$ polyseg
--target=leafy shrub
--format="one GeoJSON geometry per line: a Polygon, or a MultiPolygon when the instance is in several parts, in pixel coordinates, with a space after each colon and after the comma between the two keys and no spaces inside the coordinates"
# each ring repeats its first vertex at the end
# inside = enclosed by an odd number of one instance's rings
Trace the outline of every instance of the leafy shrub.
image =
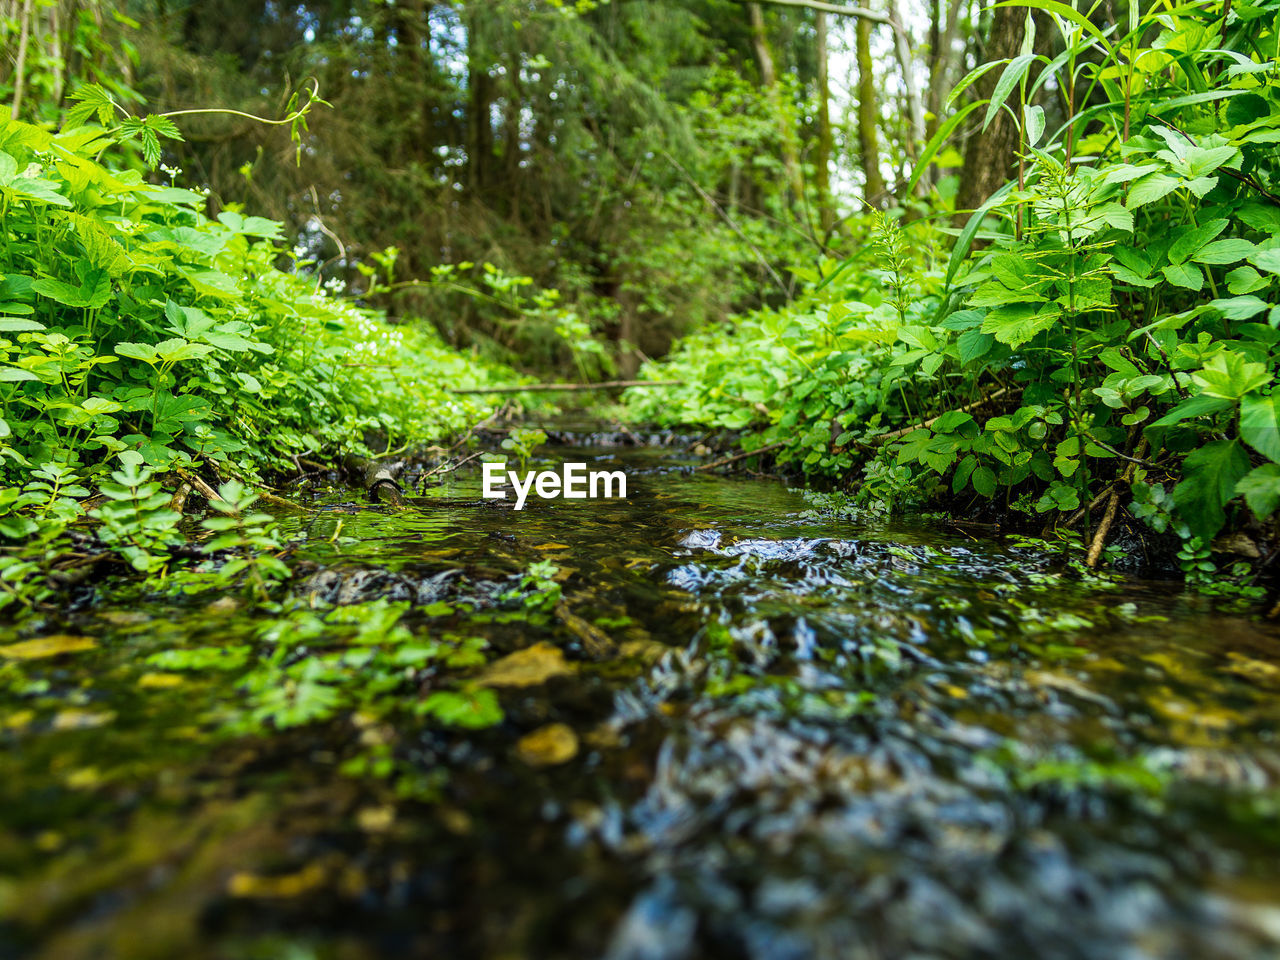
{"type": "MultiPolygon", "coordinates": [[[[81,517],[89,487],[96,483],[108,502],[93,512],[105,542],[141,571],[154,571],[165,561],[154,549],[171,536],[173,518],[161,502],[160,481],[171,472],[211,466],[219,475],[258,482],[267,470],[295,470],[295,456],[378,451],[406,441],[425,442],[473,423],[489,412],[483,402],[449,394],[452,384],[488,382],[493,372],[449,350],[418,327],[390,325],[382,316],[327,295],[305,270],[312,264],[280,249],[281,225],[231,208],[208,218],[204,194],[174,185],[152,185],[139,170],[110,168],[96,158],[136,139],[153,165],[160,157],[159,137],[178,133],[165,118],[127,119],[113,129],[87,121],[111,122],[112,101],[102,93],[87,95],[59,133],[8,119],[0,120],[0,484],[0,536],[17,540],[51,536],[81,517]]],[[[9,563],[4,574],[12,585],[30,581],[32,570],[9,563]]]]}
{"type": "MultiPolygon", "coordinates": [[[[1018,122],[1023,155],[1018,179],[997,192],[961,229],[946,264],[931,261],[938,230],[927,216],[893,228],[882,219],[862,225],[870,241],[842,263],[826,262],[806,276],[808,293],[780,313],[767,311],[685,339],[671,358],[645,372],[687,381],[669,395],[636,391],[628,400],[636,417],[753,431],[743,447],[782,442],[780,460],[813,475],[856,481],[858,469],[871,462],[872,498],[886,501],[885,478],[898,490],[928,489],[1060,516],[1093,502],[1104,485],[1138,491],[1134,512],[1166,530],[1171,509],[1196,572],[1203,572],[1208,544],[1241,505],[1265,521],[1280,507],[1280,396],[1274,392],[1280,327],[1280,40],[1271,4],[1237,9],[1229,19],[1212,4],[1139,17],[1135,4],[1127,31],[1101,28],[1068,6],[1028,3],[1050,9],[1059,35],[1057,56],[1025,55],[979,67],[960,87],[989,69],[1001,71],[992,97],[964,110],[1008,111],[1018,122]],[[1088,106],[1050,132],[1040,100],[1054,89],[1087,93],[1088,106]]],[[[956,124],[947,122],[923,152],[915,182],[956,124]]]]}

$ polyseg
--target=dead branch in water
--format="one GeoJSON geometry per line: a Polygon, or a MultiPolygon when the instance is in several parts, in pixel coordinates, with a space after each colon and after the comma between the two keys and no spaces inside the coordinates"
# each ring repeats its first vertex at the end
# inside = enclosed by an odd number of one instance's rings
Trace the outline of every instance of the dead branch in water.
{"type": "Polygon", "coordinates": [[[756,455],[773,451],[785,446],[787,441],[778,441],[752,451],[746,451],[705,464],[694,469],[698,471],[704,471],[719,468],[756,455]]]}

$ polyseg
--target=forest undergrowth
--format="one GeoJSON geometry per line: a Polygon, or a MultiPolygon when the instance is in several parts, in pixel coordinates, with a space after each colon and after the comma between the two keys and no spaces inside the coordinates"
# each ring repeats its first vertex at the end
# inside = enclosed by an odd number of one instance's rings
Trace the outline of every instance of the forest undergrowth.
{"type": "Polygon", "coordinates": [[[1280,396],[1275,393],[1280,304],[1280,6],[1265,3],[1239,8],[1225,21],[1204,6],[1132,13],[1127,27],[1101,29],[1082,13],[1057,2],[1031,2],[1052,19],[1060,54],[1037,53],[1030,14],[1021,55],[981,65],[958,86],[953,98],[989,71],[999,76],[991,95],[957,111],[926,146],[909,186],[915,187],[959,124],[1009,115],[1018,124],[1018,175],[956,228],[935,194],[865,218],[866,241],[851,255],[797,268],[805,293],[782,309],[764,309],[688,337],[644,374],[683,382],[678,388],[632,391],[627,408],[638,419],[743,432],[740,445],[809,480],[846,488],[860,505],[885,511],[932,509],[1063,540],[1092,568],[1122,525],[1137,531],[1127,550],[1144,540],[1169,544],[1169,558],[1191,581],[1255,595],[1258,570],[1275,556],[1280,484],[1280,396]],[[1039,103],[1047,89],[1067,98],[1054,116],[1039,103]]]}
{"type": "MultiPolygon", "coordinates": [[[[244,582],[265,598],[268,582],[288,577],[272,517],[254,509],[262,496],[287,507],[266,489],[268,480],[341,464],[345,455],[382,456],[411,445],[419,449],[478,423],[494,410],[484,398],[452,395],[450,387],[512,378],[512,371],[447,349],[424,325],[399,322],[342,298],[334,281],[322,286],[313,261],[282,242],[281,224],[229,207],[210,219],[204,194],[180,186],[180,171],[164,168],[169,184],[149,183],[142,171],[160,163],[161,139],[181,136],[171,119],[160,116],[132,117],[101,87],[88,87],[58,133],[15,120],[0,119],[0,482],[0,535],[10,544],[0,556],[0,608],[33,609],[58,587],[113,568],[162,579],[184,560],[205,563],[229,585],[244,582]],[[182,526],[183,511],[210,507],[192,546],[182,526]],[[142,164],[110,165],[130,148],[141,150],[142,164]]],[[[306,103],[294,107],[289,119],[305,124],[306,103]]]]}

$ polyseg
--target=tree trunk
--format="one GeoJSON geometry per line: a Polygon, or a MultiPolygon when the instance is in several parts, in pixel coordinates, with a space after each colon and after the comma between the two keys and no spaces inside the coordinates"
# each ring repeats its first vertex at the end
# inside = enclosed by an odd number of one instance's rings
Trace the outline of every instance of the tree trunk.
{"type": "MultiPolygon", "coordinates": [[[[974,210],[1004,184],[1016,159],[1018,136],[1017,126],[1005,111],[1001,109],[985,132],[976,126],[966,140],[956,208],[957,212],[974,210]]],[[[997,7],[993,12],[992,24],[982,58],[986,62],[1018,56],[1023,42],[1026,9],[1017,7],[997,7]]],[[[998,68],[989,71],[974,84],[976,98],[983,99],[991,96],[1002,70],[998,68]]],[[[1016,93],[1007,102],[1016,109],[1016,93]]]]}
{"type": "Polygon", "coordinates": [[[887,0],[887,11],[893,23],[894,52],[902,74],[908,116],[910,123],[910,135],[904,138],[908,156],[912,159],[917,157],[925,139],[925,129],[924,110],[918,84],[916,79],[911,48],[897,8],[896,0],[887,0]]]}
{"type": "Polygon", "coordinates": [[[886,191],[879,165],[880,159],[878,141],[878,105],[870,46],[871,21],[859,17],[856,28],[856,55],[859,73],[858,114],[858,132],[864,178],[864,200],[872,207],[881,208],[886,198],[886,191]]]}
{"type": "Polygon", "coordinates": [[[467,21],[468,91],[467,184],[473,196],[483,193],[487,188],[491,179],[490,170],[493,153],[493,135],[491,119],[493,96],[493,83],[488,71],[488,64],[483,40],[480,35],[480,17],[469,7],[467,21]]]}
{"type": "Polygon", "coordinates": [[[830,194],[830,162],[835,147],[830,115],[830,89],[828,63],[828,32],[827,13],[819,11],[816,15],[817,44],[818,132],[815,159],[815,179],[819,211],[819,220],[825,244],[836,222],[830,194]]]}
{"type": "Polygon", "coordinates": [[[508,74],[505,93],[503,143],[504,179],[502,189],[507,198],[507,213],[510,220],[518,223],[520,219],[520,200],[521,176],[520,163],[522,154],[521,135],[521,117],[523,102],[523,91],[520,76],[520,54],[517,50],[509,55],[507,65],[508,74]]]}
{"type": "Polygon", "coordinates": [[[946,25],[938,32],[937,15],[939,8],[935,6],[935,17],[933,26],[929,62],[929,87],[927,92],[926,109],[929,115],[926,125],[926,139],[931,137],[940,125],[942,105],[951,85],[950,81],[956,58],[954,46],[959,23],[959,14],[967,0],[937,0],[946,6],[946,25]]]}
{"type": "Polygon", "coordinates": [[[24,89],[24,82],[25,64],[28,48],[29,35],[31,26],[33,4],[31,0],[25,0],[21,15],[20,36],[16,57],[14,91],[11,109],[11,119],[18,120],[24,89]]]}
{"type": "Polygon", "coordinates": [[[759,3],[749,3],[749,8],[753,44],[760,68],[762,86],[777,118],[785,171],[793,202],[803,201],[803,183],[793,129],[783,105],[777,81],[776,72],[766,33],[763,11],[759,3]]]}

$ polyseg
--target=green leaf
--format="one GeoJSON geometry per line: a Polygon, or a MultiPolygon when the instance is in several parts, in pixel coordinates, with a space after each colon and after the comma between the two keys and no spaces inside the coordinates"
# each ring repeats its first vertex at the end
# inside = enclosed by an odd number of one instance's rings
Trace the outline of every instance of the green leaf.
{"type": "Polygon", "coordinates": [[[128,342],[124,342],[116,345],[114,349],[115,353],[123,357],[140,360],[151,365],[159,361],[154,347],[150,345],[128,342]]]}
{"type": "Polygon", "coordinates": [[[156,345],[154,349],[157,356],[163,363],[173,363],[202,357],[210,353],[213,348],[204,344],[191,343],[183,338],[170,338],[156,345]]]}
{"type": "Polygon", "coordinates": [[[973,471],[971,482],[974,489],[981,496],[989,498],[994,495],[996,488],[996,478],[994,472],[986,466],[980,466],[973,471]]]}
{"type": "Polygon", "coordinates": [[[1212,241],[1198,250],[1191,258],[1200,263],[1214,265],[1223,265],[1237,262],[1248,257],[1257,250],[1256,244],[1236,237],[1212,241]]]}
{"type": "Polygon", "coordinates": [[[1033,146],[1037,144],[1043,134],[1045,126],[1045,116],[1043,107],[1036,105],[1028,105],[1024,112],[1024,125],[1027,143],[1033,146]]]}
{"type": "Polygon", "coordinates": [[[965,330],[957,339],[957,344],[960,360],[963,365],[967,365],[981,358],[989,353],[994,343],[994,337],[979,330],[965,330]]]}
{"type": "Polygon", "coordinates": [[[1263,396],[1256,394],[1249,394],[1242,398],[1239,431],[1242,439],[1260,453],[1275,462],[1280,463],[1280,395],[1263,396]]]}
{"type": "Polygon", "coordinates": [[[1280,274],[1280,248],[1260,250],[1247,258],[1260,269],[1273,273],[1280,274]]]}
{"type": "Polygon", "coordinates": [[[984,132],[992,121],[1000,108],[1013,90],[1026,75],[1032,62],[1036,59],[1035,54],[1024,54],[1015,58],[1008,63],[997,82],[989,101],[982,128],[984,132]]]}
{"type": "Polygon", "coordinates": [[[1259,274],[1252,266],[1244,265],[1229,272],[1226,276],[1228,291],[1234,295],[1241,295],[1248,294],[1268,286],[1270,281],[1259,274]]]}
{"type": "Polygon", "coordinates": [[[248,350],[252,348],[253,342],[234,332],[215,330],[209,330],[200,334],[198,338],[211,345],[230,352],[239,352],[248,350]]]}
{"type": "Polygon", "coordinates": [[[981,285],[968,300],[968,304],[975,307],[990,307],[1001,306],[1013,303],[1044,303],[1047,298],[1028,285],[1020,285],[1017,289],[1013,289],[996,280],[991,280],[981,285]]]}
{"type": "Polygon", "coordinates": [[[1207,177],[1198,177],[1185,182],[1186,189],[1198,198],[1203,198],[1208,192],[1216,187],[1220,179],[1215,176],[1209,176],[1207,177]]]}
{"type": "Polygon", "coordinates": [[[11,366],[0,366],[0,382],[39,381],[39,377],[31,371],[11,366]]]}
{"type": "Polygon", "coordinates": [[[1234,495],[1237,484],[1250,470],[1249,459],[1242,446],[1236,441],[1222,440],[1213,442],[1193,452],[1183,463],[1183,478],[1174,489],[1172,496],[1180,516],[1190,525],[1192,533],[1207,540],[1216,534],[1225,521],[1224,506],[1234,495]]]}
{"type": "Polygon", "coordinates": [[[69,110],[64,128],[68,129],[84,125],[88,119],[96,114],[99,124],[105,128],[113,120],[115,108],[110,94],[98,84],[89,84],[78,88],[66,96],[71,100],[80,102],[69,110]]]}
{"type": "Polygon", "coordinates": [[[487,688],[468,691],[439,691],[428,696],[420,705],[421,711],[432,716],[445,725],[472,729],[489,727],[501,722],[504,716],[495,693],[487,688]]]}
{"type": "Polygon", "coordinates": [[[1151,426],[1156,427],[1170,426],[1186,420],[1214,414],[1232,408],[1231,400],[1209,396],[1196,396],[1182,402],[1177,405],[1165,415],[1154,422],[1151,426]]]}
{"type": "Polygon", "coordinates": [[[995,309],[988,314],[981,327],[981,332],[993,334],[997,341],[1016,348],[1028,342],[1040,333],[1053,327],[1061,317],[1061,311],[1054,305],[1014,304],[995,309]]]}
{"type": "Polygon", "coordinates": [[[0,316],[0,332],[27,332],[41,330],[45,329],[44,324],[33,320],[8,316],[0,316]]]}
{"type": "Polygon", "coordinates": [[[1272,462],[1255,468],[1238,482],[1235,493],[1243,496],[1248,507],[1260,520],[1264,520],[1274,513],[1280,505],[1280,467],[1272,462]]]}
{"type": "Polygon", "coordinates": [[[1218,219],[1202,225],[1191,228],[1182,227],[1175,231],[1175,240],[1168,252],[1170,263],[1179,264],[1186,260],[1221,233],[1229,223],[1226,219],[1218,219]]]}
{"type": "Polygon", "coordinates": [[[232,298],[240,295],[239,286],[234,278],[220,271],[214,270],[202,270],[198,271],[182,270],[183,274],[197,292],[203,295],[225,298],[232,298]]]}
{"type": "Polygon", "coordinates": [[[174,203],[193,206],[198,208],[203,207],[207,199],[202,195],[193,191],[170,186],[168,187],[147,187],[144,192],[147,197],[163,204],[170,204],[174,203]]]}
{"type": "Polygon", "coordinates": [[[1204,276],[1202,270],[1196,266],[1183,263],[1169,264],[1162,268],[1162,272],[1168,281],[1174,285],[1198,292],[1204,287],[1204,276]]]}
{"type": "Polygon", "coordinates": [[[1137,165],[1126,163],[1122,163],[1104,168],[1106,174],[1102,179],[1102,184],[1108,184],[1124,182],[1129,182],[1161,169],[1161,165],[1157,163],[1148,163],[1137,165]]]}
{"type": "Polygon", "coordinates": [[[978,66],[963,78],[952,90],[948,96],[947,105],[948,107],[958,99],[965,89],[984,75],[1007,61],[1002,59],[987,62],[978,66]]]}
{"type": "Polygon", "coordinates": [[[111,279],[105,270],[90,269],[85,274],[85,278],[80,287],[74,287],[64,282],[50,279],[35,280],[31,288],[37,293],[66,306],[87,309],[98,309],[106,304],[111,295],[111,279]]]}
{"type": "Polygon", "coordinates": [[[1216,299],[1210,302],[1210,306],[1216,309],[1225,317],[1232,320],[1246,320],[1256,315],[1269,307],[1268,303],[1255,296],[1248,295],[1220,299],[1216,299]]]}
{"type": "Polygon", "coordinates": [[[1204,177],[1232,159],[1236,155],[1238,148],[1230,145],[1208,148],[1196,146],[1187,151],[1186,158],[1188,166],[1187,176],[1194,178],[1204,177]]]}
{"type": "Polygon", "coordinates": [[[958,495],[965,487],[978,464],[977,459],[973,454],[969,454],[961,460],[956,469],[952,479],[952,491],[958,495]]]}
{"type": "Polygon", "coordinates": [[[1162,198],[1171,192],[1179,186],[1179,181],[1162,173],[1151,173],[1135,182],[1130,189],[1126,204],[1128,209],[1133,210],[1162,198]]]}
{"type": "Polygon", "coordinates": [[[1143,252],[1128,246],[1117,246],[1113,252],[1116,260],[1139,277],[1144,278],[1149,277],[1154,265],[1143,252]]]}
{"type": "Polygon", "coordinates": [[[1203,369],[1192,374],[1192,380],[1199,386],[1202,393],[1212,397],[1218,397],[1235,400],[1269,383],[1272,378],[1265,364],[1247,361],[1241,354],[1224,350],[1208,360],[1203,369]]]}

